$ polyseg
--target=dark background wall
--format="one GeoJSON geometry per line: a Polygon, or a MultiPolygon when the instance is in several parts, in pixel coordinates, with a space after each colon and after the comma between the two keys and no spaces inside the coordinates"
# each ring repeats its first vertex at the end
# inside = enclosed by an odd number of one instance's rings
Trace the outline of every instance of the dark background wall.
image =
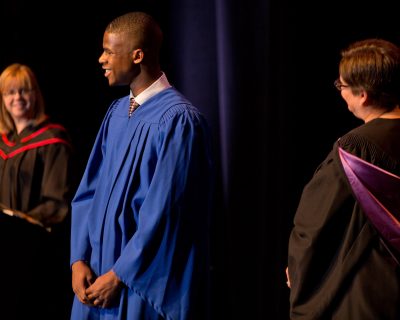
{"type": "Polygon", "coordinates": [[[162,61],[163,68],[172,84],[186,95],[207,117],[213,132],[218,173],[217,199],[212,230],[213,266],[212,319],[288,319],[288,290],[285,284],[287,241],[293,217],[302,188],[338,137],[360,122],[352,117],[332,84],[338,75],[337,66],[340,50],[351,42],[369,37],[382,37],[400,44],[400,33],[394,2],[383,0],[370,5],[363,1],[349,0],[344,2],[327,0],[314,4],[291,0],[171,0],[133,1],[117,0],[91,5],[84,1],[54,2],[46,6],[42,1],[14,0],[0,2],[0,29],[1,39],[0,70],[15,61],[31,65],[37,75],[46,99],[48,114],[68,128],[79,156],[79,176],[83,170],[97,130],[109,104],[114,98],[127,93],[128,88],[109,88],[97,60],[101,53],[102,37],[105,26],[113,18],[128,11],[142,10],[151,14],[160,22],[165,34],[162,61]]]}

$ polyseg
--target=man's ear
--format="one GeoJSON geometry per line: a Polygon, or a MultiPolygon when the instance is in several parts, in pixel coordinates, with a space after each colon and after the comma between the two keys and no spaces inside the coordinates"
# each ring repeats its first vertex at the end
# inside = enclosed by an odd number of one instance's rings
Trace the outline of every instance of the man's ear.
{"type": "Polygon", "coordinates": [[[132,53],[132,59],[133,63],[138,64],[142,62],[144,57],[144,53],[142,49],[135,49],[132,53]]]}

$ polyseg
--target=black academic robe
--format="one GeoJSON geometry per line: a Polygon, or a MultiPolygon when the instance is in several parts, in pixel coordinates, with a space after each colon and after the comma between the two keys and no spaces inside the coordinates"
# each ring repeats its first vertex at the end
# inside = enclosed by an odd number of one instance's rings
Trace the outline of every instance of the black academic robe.
{"type": "Polygon", "coordinates": [[[318,168],[304,189],[294,219],[294,226],[289,239],[289,254],[288,265],[291,284],[290,301],[290,319],[324,319],[353,320],[400,319],[400,268],[382,242],[378,233],[361,208],[354,196],[338,155],[338,143],[345,150],[372,164],[398,175],[400,171],[400,119],[375,119],[349,132],[335,143],[332,150],[318,168]]]}
{"type": "Polygon", "coordinates": [[[0,206],[20,211],[31,216],[40,221],[47,227],[53,227],[51,232],[41,227],[29,223],[19,218],[0,213],[0,246],[2,262],[0,266],[2,298],[0,302],[0,318],[12,320],[27,319],[68,319],[72,295],[68,260],[69,228],[67,223],[71,197],[71,161],[72,151],[70,141],[64,128],[47,120],[38,125],[26,127],[19,135],[13,132],[0,135],[0,206]]]}

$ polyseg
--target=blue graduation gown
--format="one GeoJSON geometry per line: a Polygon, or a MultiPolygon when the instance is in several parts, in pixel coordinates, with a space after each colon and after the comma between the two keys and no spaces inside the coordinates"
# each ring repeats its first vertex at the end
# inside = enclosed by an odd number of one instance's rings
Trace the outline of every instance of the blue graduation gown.
{"type": "Polygon", "coordinates": [[[117,305],[112,308],[102,309],[83,305],[75,298],[70,319],[138,319],[171,319],[176,320],[204,318],[208,279],[208,225],[213,181],[210,139],[207,124],[202,115],[175,88],[169,88],[157,94],[141,105],[129,119],[128,114],[129,96],[116,100],[110,107],[99,130],[82,179],[72,203],[71,258],[71,264],[78,260],[86,260],[98,276],[112,269],[126,286],[122,291],[117,305]]]}

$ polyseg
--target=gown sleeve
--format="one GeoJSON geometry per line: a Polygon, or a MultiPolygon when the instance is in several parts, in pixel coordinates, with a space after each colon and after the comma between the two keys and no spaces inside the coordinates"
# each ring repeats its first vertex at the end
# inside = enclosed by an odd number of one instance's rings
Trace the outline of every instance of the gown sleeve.
{"type": "Polygon", "coordinates": [[[71,248],[70,265],[79,260],[88,261],[90,260],[91,248],[88,229],[89,217],[88,217],[99,178],[99,173],[102,167],[103,158],[105,151],[106,129],[111,110],[111,106],[101,125],[90,154],[86,168],[78,188],[72,201],[71,230],[71,248]]]}
{"type": "Polygon", "coordinates": [[[65,218],[69,211],[69,196],[71,191],[70,176],[71,174],[70,169],[71,151],[69,145],[62,143],[55,144],[51,144],[43,148],[43,154],[42,158],[44,163],[44,168],[40,196],[40,203],[35,207],[30,210],[27,214],[40,221],[46,226],[50,226],[60,222],[65,218]]]}
{"type": "Polygon", "coordinates": [[[148,191],[140,209],[137,229],[129,241],[114,265],[113,270],[124,283],[157,309],[162,307],[164,312],[170,315],[172,319],[179,319],[186,313],[199,281],[205,281],[204,272],[207,261],[207,227],[211,187],[211,158],[206,125],[197,113],[187,111],[176,115],[166,115],[160,124],[155,171],[148,191]],[[176,301],[181,301],[179,310],[176,301]]]}
{"type": "Polygon", "coordinates": [[[318,318],[317,314],[325,308],[330,302],[343,279],[332,278],[345,276],[347,272],[347,266],[352,264],[342,264],[344,256],[339,256],[339,252],[343,246],[346,229],[350,222],[351,214],[354,208],[354,202],[342,169],[340,165],[334,148],[331,152],[317,169],[308,184],[304,187],[294,219],[294,225],[289,240],[288,268],[291,285],[290,297],[291,303],[291,315],[294,320],[296,315],[313,314],[318,318]],[[343,268],[342,272],[331,272],[339,268],[343,268]]]}

